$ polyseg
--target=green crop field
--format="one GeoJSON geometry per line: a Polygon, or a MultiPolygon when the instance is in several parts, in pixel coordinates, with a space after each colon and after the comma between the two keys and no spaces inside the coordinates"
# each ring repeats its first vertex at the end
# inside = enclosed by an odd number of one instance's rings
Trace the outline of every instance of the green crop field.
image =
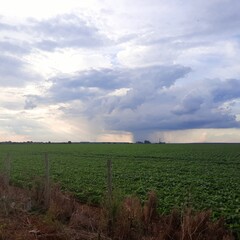
{"type": "MultiPolygon", "coordinates": [[[[148,191],[152,189],[156,190],[159,198],[159,211],[165,213],[175,207],[182,207],[189,205],[197,209],[213,209],[213,217],[224,216],[228,224],[234,229],[240,229],[240,144],[0,144],[0,158],[3,160],[6,156],[9,152],[11,156],[11,181],[16,184],[23,186],[30,184],[32,179],[36,176],[40,176],[44,174],[44,153],[47,152],[49,157],[51,177],[53,181],[60,182],[63,187],[73,192],[80,200],[93,203],[99,203],[106,190],[106,160],[112,159],[112,164],[113,186],[124,194],[136,194],[144,199],[148,191]]],[[[3,161],[1,162],[1,168],[3,168],[3,161]]]]}

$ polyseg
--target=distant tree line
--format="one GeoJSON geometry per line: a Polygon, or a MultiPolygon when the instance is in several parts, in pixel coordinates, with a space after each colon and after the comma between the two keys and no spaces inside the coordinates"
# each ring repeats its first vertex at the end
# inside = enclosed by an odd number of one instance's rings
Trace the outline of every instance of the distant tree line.
{"type": "MultiPolygon", "coordinates": [[[[152,142],[148,140],[143,140],[145,141],[137,141],[136,144],[152,144],[152,142]]],[[[160,141],[156,144],[165,144],[165,142],[160,141]]]]}

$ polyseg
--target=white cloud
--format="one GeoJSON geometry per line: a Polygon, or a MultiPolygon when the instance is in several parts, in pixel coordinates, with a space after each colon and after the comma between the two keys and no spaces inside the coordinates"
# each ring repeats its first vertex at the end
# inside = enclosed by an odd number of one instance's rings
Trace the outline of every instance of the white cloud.
{"type": "Polygon", "coordinates": [[[93,50],[88,51],[81,49],[77,49],[68,48],[64,49],[51,52],[46,52],[41,50],[35,51],[30,54],[26,57],[26,61],[31,63],[31,67],[33,71],[40,72],[44,78],[50,78],[56,76],[60,74],[69,74],[87,69],[96,68],[107,68],[111,67],[111,59],[103,54],[97,51],[91,51],[93,50]]]}
{"type": "Polygon", "coordinates": [[[99,7],[99,2],[94,0],[83,1],[73,0],[64,1],[52,0],[51,1],[43,0],[39,1],[23,0],[19,1],[15,0],[1,1],[1,14],[4,15],[14,18],[27,18],[31,17],[41,19],[49,18],[53,16],[65,13],[72,12],[73,10],[80,9],[92,9],[98,7],[99,7]]]}

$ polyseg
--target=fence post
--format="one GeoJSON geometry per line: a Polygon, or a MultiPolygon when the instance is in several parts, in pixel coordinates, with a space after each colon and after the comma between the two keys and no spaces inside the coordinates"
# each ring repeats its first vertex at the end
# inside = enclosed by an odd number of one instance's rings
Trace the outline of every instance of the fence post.
{"type": "Polygon", "coordinates": [[[108,196],[109,200],[112,200],[112,162],[113,161],[109,160],[107,162],[107,180],[108,196]]]}
{"type": "Polygon", "coordinates": [[[48,155],[49,154],[45,153],[45,180],[44,197],[44,205],[46,209],[48,209],[50,205],[51,190],[50,185],[50,168],[48,155]]]}

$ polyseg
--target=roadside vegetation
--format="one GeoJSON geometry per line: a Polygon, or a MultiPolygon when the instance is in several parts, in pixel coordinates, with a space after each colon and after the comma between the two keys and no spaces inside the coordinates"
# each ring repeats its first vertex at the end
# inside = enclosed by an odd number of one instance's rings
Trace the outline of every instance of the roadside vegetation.
{"type": "Polygon", "coordinates": [[[75,240],[84,240],[96,239],[109,240],[113,239],[120,240],[166,240],[170,239],[179,240],[203,240],[207,239],[216,240],[233,240],[235,239],[231,231],[227,228],[223,219],[216,220],[212,220],[210,211],[206,211],[196,212],[189,208],[181,210],[173,210],[168,214],[160,214],[157,209],[158,201],[157,196],[155,192],[149,192],[144,204],[137,196],[132,196],[124,197],[115,193],[111,197],[107,194],[99,206],[95,206],[81,203],[70,193],[63,193],[57,185],[53,185],[50,190],[51,194],[49,205],[45,206],[44,182],[37,182],[35,186],[30,190],[23,189],[5,184],[3,176],[0,181],[0,239],[7,239],[30,240],[34,239],[75,240]]]}

